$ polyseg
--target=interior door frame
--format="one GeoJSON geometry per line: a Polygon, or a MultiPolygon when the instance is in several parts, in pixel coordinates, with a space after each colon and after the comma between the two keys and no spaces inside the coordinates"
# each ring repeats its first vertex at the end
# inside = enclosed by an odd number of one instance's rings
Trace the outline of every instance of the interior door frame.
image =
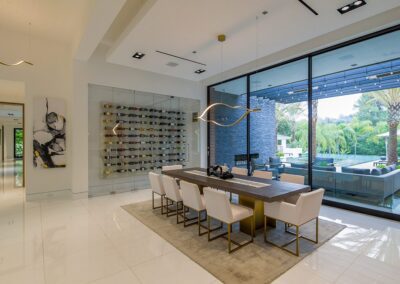
{"type": "MultiPolygon", "coordinates": [[[[22,122],[23,138],[22,142],[23,144],[23,154],[22,158],[23,162],[23,177],[22,186],[25,187],[26,175],[26,141],[25,122],[25,104],[23,103],[6,102],[0,101],[0,104],[5,105],[12,105],[21,106],[22,108],[22,122]]],[[[4,138],[3,141],[2,147],[4,147],[4,138]]],[[[4,133],[2,133],[3,138],[4,137],[4,133]]]]}

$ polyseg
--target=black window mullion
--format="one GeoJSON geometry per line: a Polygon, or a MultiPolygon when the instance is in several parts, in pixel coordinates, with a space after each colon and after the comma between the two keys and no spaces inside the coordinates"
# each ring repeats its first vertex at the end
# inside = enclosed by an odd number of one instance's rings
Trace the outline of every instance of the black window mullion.
{"type": "MultiPolygon", "coordinates": [[[[211,123],[207,122],[207,168],[211,167],[210,166],[210,131],[210,124],[211,123]]],[[[210,104],[210,91],[211,87],[209,85],[207,88],[207,108],[210,104]]],[[[207,115],[207,119],[209,122],[210,118],[210,114],[208,111],[207,115]]]]}
{"type": "MultiPolygon", "coordinates": [[[[250,113],[247,117],[246,121],[247,123],[246,129],[247,137],[247,152],[246,150],[247,158],[247,163],[248,175],[250,175],[250,167],[251,163],[250,158],[250,123],[251,115],[250,113]]],[[[246,91],[247,101],[246,105],[249,110],[250,108],[250,75],[247,75],[246,78],[246,91]]]]}
{"type": "Polygon", "coordinates": [[[312,143],[316,142],[317,141],[312,141],[312,90],[312,58],[310,55],[308,58],[308,182],[311,189],[312,189],[312,143]]]}

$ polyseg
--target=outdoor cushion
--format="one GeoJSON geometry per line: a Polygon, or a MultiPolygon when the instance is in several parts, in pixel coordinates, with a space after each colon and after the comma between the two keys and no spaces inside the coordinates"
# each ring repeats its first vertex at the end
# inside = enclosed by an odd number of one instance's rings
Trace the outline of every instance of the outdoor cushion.
{"type": "Polygon", "coordinates": [[[316,157],[314,163],[316,165],[320,165],[326,163],[327,165],[335,163],[334,162],[334,158],[330,158],[316,157]]]}
{"type": "Polygon", "coordinates": [[[313,166],[314,171],[315,170],[330,171],[336,171],[336,167],[332,166],[313,166]]]}
{"type": "Polygon", "coordinates": [[[371,175],[373,175],[378,176],[382,174],[382,170],[378,168],[373,169],[371,171],[371,175]]]}
{"type": "Polygon", "coordinates": [[[291,167],[298,168],[306,168],[308,167],[306,163],[291,163],[291,167]]]}
{"type": "Polygon", "coordinates": [[[396,165],[394,164],[392,165],[391,165],[388,167],[392,170],[389,171],[392,171],[396,169],[396,165]]]}
{"type": "Polygon", "coordinates": [[[277,158],[269,157],[269,164],[272,165],[281,164],[281,161],[279,157],[277,158]]]}
{"type": "Polygon", "coordinates": [[[346,173],[350,173],[359,174],[368,175],[370,174],[370,170],[368,169],[354,168],[346,167],[342,167],[342,172],[346,173]]]}
{"type": "Polygon", "coordinates": [[[381,173],[383,174],[387,174],[389,171],[388,167],[385,167],[381,169],[381,173]]]}

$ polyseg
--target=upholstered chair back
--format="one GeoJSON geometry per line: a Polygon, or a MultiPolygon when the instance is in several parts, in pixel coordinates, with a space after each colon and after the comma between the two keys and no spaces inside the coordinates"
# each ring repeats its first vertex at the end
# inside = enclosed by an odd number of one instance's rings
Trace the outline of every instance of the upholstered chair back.
{"type": "Polygon", "coordinates": [[[291,183],[304,184],[305,179],[304,176],[300,175],[296,175],[290,174],[282,173],[280,177],[280,181],[287,182],[291,183]]]}
{"type": "Polygon", "coordinates": [[[231,173],[234,174],[240,175],[244,175],[247,176],[248,172],[247,168],[232,167],[231,173]]]}
{"type": "Polygon", "coordinates": [[[165,193],[161,177],[161,175],[153,172],[149,172],[149,178],[152,190],[153,191],[161,195],[164,195],[165,193]]]}
{"type": "Polygon", "coordinates": [[[195,184],[184,181],[181,181],[180,184],[181,188],[181,192],[182,198],[184,205],[198,211],[201,211],[205,209],[205,208],[201,199],[200,191],[197,185],[195,184]]]}
{"type": "Polygon", "coordinates": [[[181,195],[180,192],[179,187],[175,179],[169,176],[163,175],[162,177],[164,189],[166,194],[166,197],[176,202],[181,201],[182,201],[181,195]]]}
{"type": "Polygon", "coordinates": [[[320,189],[305,193],[300,194],[300,196],[296,204],[299,220],[298,224],[303,224],[316,218],[319,216],[320,208],[321,206],[324,193],[325,189],[321,188],[320,189]]]}
{"type": "Polygon", "coordinates": [[[171,165],[167,166],[162,166],[162,171],[175,170],[183,169],[183,165],[171,165]]]}
{"type": "Polygon", "coordinates": [[[268,179],[272,179],[273,175],[272,177],[272,172],[266,171],[254,170],[252,176],[254,177],[268,179]]]}
{"type": "Polygon", "coordinates": [[[232,209],[231,208],[229,198],[223,191],[218,191],[214,189],[210,188],[203,188],[207,212],[209,216],[217,219],[226,223],[230,223],[233,219],[232,209]]]}

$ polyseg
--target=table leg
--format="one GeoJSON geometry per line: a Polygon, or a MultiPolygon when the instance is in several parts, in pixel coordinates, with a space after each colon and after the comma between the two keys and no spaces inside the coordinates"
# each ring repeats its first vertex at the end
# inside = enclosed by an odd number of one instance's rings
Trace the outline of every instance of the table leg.
{"type": "MultiPolygon", "coordinates": [[[[252,208],[254,211],[255,225],[254,236],[255,234],[255,230],[263,228],[264,224],[264,202],[247,196],[239,196],[239,204],[245,206],[252,208]]],[[[250,219],[247,218],[247,219],[240,221],[240,230],[245,233],[247,234],[251,234],[251,224],[250,219]]],[[[276,227],[276,220],[269,218],[268,219],[268,225],[272,227],[276,227]]]]}

